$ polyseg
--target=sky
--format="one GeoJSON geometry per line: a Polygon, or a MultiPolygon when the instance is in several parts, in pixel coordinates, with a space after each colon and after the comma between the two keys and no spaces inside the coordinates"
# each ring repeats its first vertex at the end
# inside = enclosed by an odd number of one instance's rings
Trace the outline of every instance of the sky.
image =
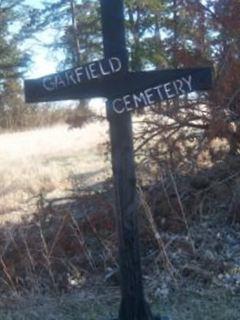
{"type": "MultiPolygon", "coordinates": [[[[32,64],[31,68],[26,75],[27,77],[36,78],[52,73],[56,72],[58,64],[60,60],[53,56],[50,51],[42,46],[53,43],[54,39],[54,33],[52,29],[48,29],[45,31],[37,34],[36,37],[39,41],[34,40],[30,40],[23,44],[23,49],[29,49],[31,53],[32,64]]],[[[25,0],[26,4],[36,8],[41,8],[41,3],[42,5],[43,0],[25,0]]],[[[53,2],[55,0],[50,0],[53,2]]]]}

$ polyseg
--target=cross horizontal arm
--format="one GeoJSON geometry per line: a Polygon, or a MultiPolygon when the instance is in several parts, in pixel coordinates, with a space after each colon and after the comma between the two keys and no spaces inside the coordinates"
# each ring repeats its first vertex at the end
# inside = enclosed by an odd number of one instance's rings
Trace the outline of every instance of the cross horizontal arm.
{"type": "MultiPolygon", "coordinates": [[[[85,81],[81,83],[76,83],[72,82],[67,84],[57,78],[54,83],[47,83],[48,87],[46,87],[46,79],[44,86],[44,81],[47,77],[31,80],[25,80],[25,94],[26,102],[41,102],[65,100],[84,99],[103,97],[113,100],[128,95],[140,94],[150,89],[156,88],[154,94],[159,94],[159,101],[168,99],[186,93],[200,90],[200,91],[210,89],[212,84],[212,72],[211,68],[188,68],[186,69],[182,69],[170,70],[133,72],[121,73],[113,73],[106,77],[96,78],[89,81],[85,81]],[[161,93],[161,86],[163,90],[161,93]]],[[[143,106],[150,104],[148,100],[143,106]]],[[[151,103],[154,99],[149,99],[151,103]]]]}

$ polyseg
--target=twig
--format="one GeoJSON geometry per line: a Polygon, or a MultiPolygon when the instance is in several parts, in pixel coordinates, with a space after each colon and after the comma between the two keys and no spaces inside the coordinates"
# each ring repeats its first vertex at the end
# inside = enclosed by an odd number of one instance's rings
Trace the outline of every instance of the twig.
{"type": "Polygon", "coordinates": [[[3,257],[1,257],[0,260],[1,263],[3,268],[3,271],[7,278],[9,282],[8,284],[8,286],[10,282],[11,289],[15,291],[15,293],[18,293],[17,289],[15,285],[11,275],[10,274],[6,265],[3,259],[3,257]]]}
{"type": "Polygon", "coordinates": [[[174,268],[167,254],[164,243],[159,232],[158,233],[157,227],[155,222],[150,208],[146,200],[143,192],[140,186],[138,184],[138,192],[140,196],[140,200],[144,210],[144,212],[150,224],[152,231],[157,242],[159,248],[162,253],[164,258],[165,266],[167,270],[170,274],[176,283],[176,278],[174,275],[174,268]]]}
{"type": "Polygon", "coordinates": [[[188,236],[191,243],[192,248],[194,255],[196,252],[193,240],[191,235],[190,230],[186,216],[186,215],[181,199],[177,186],[176,182],[172,173],[171,169],[168,169],[169,173],[174,189],[175,193],[177,197],[178,202],[181,212],[184,223],[186,227],[188,236]]]}
{"type": "Polygon", "coordinates": [[[93,271],[94,270],[97,268],[95,263],[94,260],[93,260],[90,252],[85,244],[85,241],[83,237],[83,234],[80,229],[78,223],[72,214],[70,212],[70,216],[73,223],[74,228],[73,229],[75,233],[75,235],[79,243],[81,248],[82,248],[87,259],[93,271]],[[77,234],[75,230],[75,228],[77,230],[77,234]],[[81,236],[82,234],[82,238],[81,236]]]}
{"type": "Polygon", "coordinates": [[[47,270],[52,281],[54,288],[56,288],[56,284],[54,276],[52,269],[50,258],[48,247],[42,230],[41,223],[38,224],[39,228],[40,235],[43,245],[44,251],[43,256],[44,256],[47,263],[47,270]]]}

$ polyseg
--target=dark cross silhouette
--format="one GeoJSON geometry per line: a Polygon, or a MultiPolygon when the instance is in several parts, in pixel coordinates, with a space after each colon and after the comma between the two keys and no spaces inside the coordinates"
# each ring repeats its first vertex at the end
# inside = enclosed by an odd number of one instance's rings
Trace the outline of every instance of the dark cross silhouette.
{"type": "Polygon", "coordinates": [[[37,102],[73,99],[83,99],[97,97],[107,97],[107,114],[110,126],[110,133],[113,171],[115,192],[116,211],[119,245],[119,258],[121,282],[121,303],[119,313],[119,320],[150,320],[154,319],[149,306],[145,299],[142,281],[142,276],[139,245],[136,184],[133,148],[131,113],[129,111],[141,108],[197,90],[208,90],[211,86],[211,68],[200,68],[139,72],[128,72],[128,57],[125,40],[123,0],[100,0],[101,7],[104,53],[104,59],[38,79],[25,81],[25,96],[27,102],[37,102]]]}

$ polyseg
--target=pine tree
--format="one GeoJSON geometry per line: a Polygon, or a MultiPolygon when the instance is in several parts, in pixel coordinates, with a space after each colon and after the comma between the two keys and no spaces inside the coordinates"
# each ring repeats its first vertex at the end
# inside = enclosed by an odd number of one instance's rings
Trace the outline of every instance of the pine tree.
{"type": "Polygon", "coordinates": [[[16,109],[24,107],[23,106],[22,90],[19,81],[20,77],[26,69],[28,65],[29,59],[28,55],[20,50],[20,43],[24,37],[21,28],[22,24],[21,21],[26,21],[24,18],[27,13],[26,7],[21,5],[17,0],[2,0],[0,8],[0,86],[0,122],[2,127],[8,128],[16,125],[15,120],[19,122],[24,115],[23,113],[17,113],[16,109]]]}

